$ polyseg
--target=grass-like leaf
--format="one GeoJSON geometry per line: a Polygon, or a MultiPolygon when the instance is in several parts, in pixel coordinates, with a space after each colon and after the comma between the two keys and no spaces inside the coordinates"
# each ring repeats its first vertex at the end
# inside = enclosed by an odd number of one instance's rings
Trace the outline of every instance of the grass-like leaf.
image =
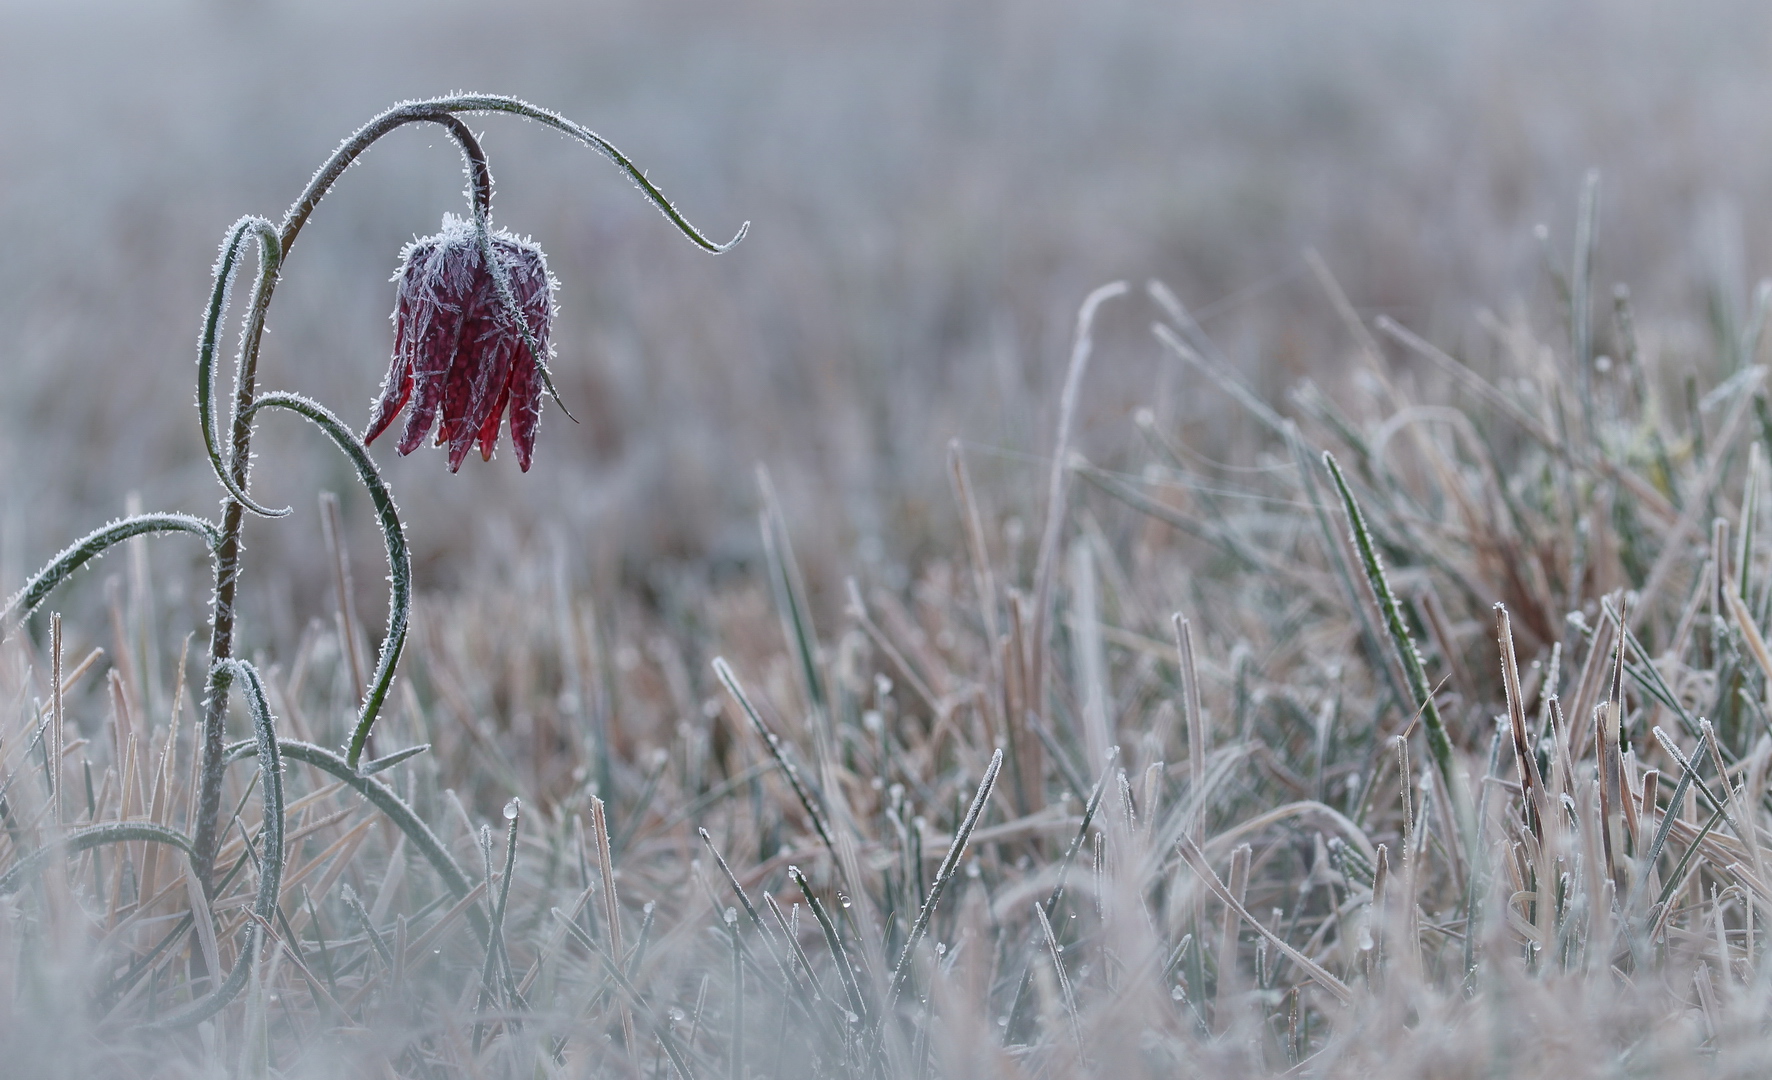
{"type": "Polygon", "coordinates": [[[346,763],[355,769],[392,683],[395,668],[405,642],[410,619],[412,571],[410,553],[394,501],[367,449],[347,424],[319,403],[293,394],[271,393],[258,397],[251,411],[270,408],[292,411],[317,425],[351,461],[373,502],[385,544],[390,574],[389,618],[375,672],[363,698],[346,754],[346,763]]]}
{"type": "Polygon", "coordinates": [[[836,849],[822,803],[807,786],[798,769],[787,757],[778,737],[770,730],[745,693],[734,672],[722,657],[716,657],[712,662],[714,670],[721,683],[738,703],[787,780],[821,840],[835,857],[836,849]]]}
{"type": "Polygon", "coordinates": [[[1333,455],[1325,452],[1323,458],[1340,496],[1365,574],[1378,601],[1380,612],[1394,651],[1407,680],[1412,699],[1410,704],[1421,716],[1435,766],[1460,816],[1460,829],[1469,833],[1471,820],[1462,785],[1456,776],[1452,742],[1425,673],[1423,662],[1390,585],[1363,514],[1333,455]]]}
{"type": "Polygon", "coordinates": [[[174,513],[154,513],[131,516],[111,523],[77,540],[29,579],[0,612],[0,623],[15,617],[22,618],[34,612],[56,588],[62,584],[77,570],[115,545],[137,536],[175,532],[183,532],[202,537],[213,554],[221,542],[221,531],[209,521],[189,515],[174,513]]]}
{"type": "Polygon", "coordinates": [[[260,256],[260,276],[254,297],[266,295],[271,283],[275,281],[281,262],[281,242],[275,226],[265,218],[249,215],[242,218],[231,227],[221,247],[221,253],[214,271],[214,284],[199,343],[197,405],[205,448],[215,477],[233,499],[255,514],[272,518],[288,516],[293,508],[270,509],[253,500],[236,479],[233,466],[226,460],[218,437],[215,413],[215,359],[217,340],[242,251],[248,238],[257,239],[260,256]]]}
{"type": "MultiPolygon", "coordinates": [[[[285,856],[284,833],[285,806],[280,745],[275,732],[275,724],[259,673],[252,664],[236,659],[223,662],[226,677],[240,680],[255,731],[254,751],[259,761],[263,807],[262,844],[263,850],[259,862],[259,880],[254,910],[261,921],[268,924],[278,910],[285,856]]],[[[222,1010],[244,987],[254,967],[262,939],[258,924],[247,927],[245,943],[227,979],[206,997],[197,1000],[158,1021],[163,1028],[185,1027],[202,1021],[222,1010]]]]}
{"type": "MultiPolygon", "coordinates": [[[[994,787],[1003,759],[1003,750],[997,749],[993,754],[964,819],[958,828],[908,936],[894,970],[888,996],[887,1011],[894,1004],[908,977],[914,952],[927,929],[931,915],[949,881],[954,873],[994,787]]],[[[880,1023],[886,1022],[883,1010],[880,1023]]]]}
{"type": "Polygon", "coordinates": [[[0,875],[0,895],[9,894],[22,884],[21,879],[33,873],[43,862],[52,857],[68,857],[101,845],[139,841],[164,844],[179,848],[189,855],[192,851],[192,842],[186,835],[172,828],[148,822],[108,822],[71,830],[65,837],[18,857],[0,875]]]}
{"type": "MultiPolygon", "coordinates": [[[[278,740],[277,747],[281,756],[310,765],[342,781],[367,799],[399,829],[432,866],[444,883],[457,898],[465,896],[474,888],[459,864],[429,827],[406,802],[381,780],[352,768],[342,756],[323,747],[295,740],[278,740]]],[[[467,913],[478,937],[484,942],[488,929],[487,917],[476,908],[467,913]]],[[[230,748],[229,759],[258,754],[257,744],[242,743],[230,748]]]]}

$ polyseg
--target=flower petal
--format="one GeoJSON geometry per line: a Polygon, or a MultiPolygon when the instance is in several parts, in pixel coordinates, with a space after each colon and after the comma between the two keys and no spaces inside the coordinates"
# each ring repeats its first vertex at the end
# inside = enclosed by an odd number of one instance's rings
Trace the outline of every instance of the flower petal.
{"type": "Polygon", "coordinates": [[[462,323],[459,342],[452,365],[444,381],[442,401],[442,419],[437,430],[437,443],[448,445],[451,471],[457,469],[478,432],[479,423],[472,407],[480,395],[479,386],[484,382],[488,343],[497,333],[496,324],[483,304],[476,303],[462,323]]]}
{"type": "Polygon", "coordinates": [[[510,424],[511,438],[521,471],[527,472],[530,466],[542,403],[541,398],[542,389],[536,364],[525,347],[519,353],[513,366],[510,387],[510,424]]]}
{"type": "Polygon", "coordinates": [[[409,244],[402,253],[402,264],[394,279],[398,284],[394,316],[394,346],[389,369],[383,381],[380,394],[364,439],[365,444],[370,443],[389,427],[409,399],[413,386],[412,359],[417,340],[415,332],[416,306],[423,303],[419,291],[411,285],[422,278],[424,269],[437,250],[433,239],[409,244]]]}
{"type": "Polygon", "coordinates": [[[510,383],[508,379],[488,416],[482,425],[478,438],[478,444],[484,461],[491,461],[505,410],[510,398],[510,383]]]}
{"type": "Polygon", "coordinates": [[[397,450],[402,455],[410,453],[421,445],[429,432],[443,398],[446,377],[455,359],[463,321],[461,310],[429,305],[412,361],[412,371],[415,382],[414,400],[397,450]]]}
{"type": "Polygon", "coordinates": [[[365,445],[369,444],[389,426],[407,402],[413,387],[413,380],[409,355],[397,352],[393,356],[390,368],[382,384],[382,391],[364,438],[365,445]]]}

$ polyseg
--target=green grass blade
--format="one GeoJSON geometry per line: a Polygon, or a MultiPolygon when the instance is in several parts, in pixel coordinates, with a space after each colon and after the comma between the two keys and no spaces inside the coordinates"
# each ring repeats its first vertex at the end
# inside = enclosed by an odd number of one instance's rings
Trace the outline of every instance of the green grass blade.
{"type": "Polygon", "coordinates": [[[896,1000],[908,977],[913,954],[927,929],[930,918],[948,882],[957,868],[965,848],[991,794],[1003,760],[1003,750],[995,750],[964,819],[957,830],[951,845],[939,868],[935,879],[906,940],[893,974],[886,1007],[879,1020],[883,1025],[886,1013],[896,1000]]]}
{"type": "Polygon", "coordinates": [[[836,849],[827,821],[822,802],[807,785],[796,766],[788,759],[779,739],[768,727],[745,693],[735,674],[722,656],[711,661],[716,674],[722,684],[737,702],[782,772],[803,808],[807,813],[817,834],[835,859],[836,849]]]}
{"type": "MultiPolygon", "coordinates": [[[[281,755],[274,722],[259,673],[251,663],[231,658],[216,665],[225,677],[240,681],[255,730],[255,752],[259,760],[264,821],[262,827],[263,854],[259,864],[259,883],[253,911],[266,926],[277,911],[285,859],[284,842],[285,801],[283,796],[281,755]]],[[[161,1019],[157,1026],[164,1028],[188,1027],[218,1013],[244,988],[262,943],[260,927],[248,925],[246,941],[227,980],[212,993],[161,1019]]]]}
{"type": "Polygon", "coordinates": [[[1364,517],[1333,455],[1325,452],[1323,458],[1340,496],[1366,576],[1378,600],[1380,611],[1394,651],[1405,675],[1411,696],[1411,706],[1418,710],[1426,731],[1430,752],[1447,791],[1456,801],[1468,853],[1471,818],[1465,799],[1462,785],[1457,782],[1452,743],[1425,673],[1423,663],[1389,583],[1364,517]]]}
{"type": "Polygon", "coordinates": [[[808,905],[819,924],[834,958],[842,982],[848,995],[851,1007],[858,1018],[866,1019],[868,1012],[854,969],[838,929],[814,891],[810,883],[797,866],[789,866],[789,874],[806,898],[808,905]]]}

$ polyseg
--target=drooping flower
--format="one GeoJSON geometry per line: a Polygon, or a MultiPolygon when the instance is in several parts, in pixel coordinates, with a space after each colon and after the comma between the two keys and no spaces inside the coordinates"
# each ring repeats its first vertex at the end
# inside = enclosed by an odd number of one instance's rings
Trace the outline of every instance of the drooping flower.
{"type": "MultiPolygon", "coordinates": [[[[436,423],[436,444],[447,445],[449,469],[454,473],[476,442],[484,459],[490,460],[508,404],[511,439],[521,470],[529,470],[542,399],[542,375],[520,328],[501,302],[493,273],[484,261],[473,222],[445,214],[440,233],[408,244],[394,279],[397,285],[394,352],[365,440],[369,443],[387,428],[410,400],[412,404],[396,451],[404,456],[421,445],[436,423]]],[[[502,230],[491,233],[491,247],[543,362],[548,358],[554,283],[539,247],[502,230]]]]}

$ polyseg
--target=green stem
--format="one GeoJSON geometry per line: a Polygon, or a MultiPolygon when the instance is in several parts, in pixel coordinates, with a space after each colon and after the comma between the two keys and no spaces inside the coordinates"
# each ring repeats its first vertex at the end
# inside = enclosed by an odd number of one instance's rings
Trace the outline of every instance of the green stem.
{"type": "Polygon", "coordinates": [[[200,739],[199,793],[192,864],[194,876],[207,896],[213,896],[213,863],[219,839],[218,830],[223,770],[222,758],[232,654],[243,518],[246,505],[233,492],[244,493],[248,487],[251,461],[252,406],[255,395],[257,365],[266,313],[287,244],[266,241],[261,248],[260,273],[242,335],[236,378],[230,453],[223,483],[230,495],[225,499],[220,543],[216,550],[215,580],[211,624],[210,667],[200,739]]]}
{"type": "Polygon", "coordinates": [[[267,509],[250,498],[225,462],[218,440],[214,412],[214,377],[216,344],[241,250],[249,233],[258,240],[261,257],[261,275],[257,294],[268,298],[268,280],[274,278],[281,261],[279,234],[269,220],[247,215],[234,224],[224,241],[214,276],[214,283],[199,345],[199,371],[197,385],[197,404],[205,447],[216,477],[231,497],[256,514],[268,517],[282,517],[292,512],[288,507],[278,510],[267,509]]]}

